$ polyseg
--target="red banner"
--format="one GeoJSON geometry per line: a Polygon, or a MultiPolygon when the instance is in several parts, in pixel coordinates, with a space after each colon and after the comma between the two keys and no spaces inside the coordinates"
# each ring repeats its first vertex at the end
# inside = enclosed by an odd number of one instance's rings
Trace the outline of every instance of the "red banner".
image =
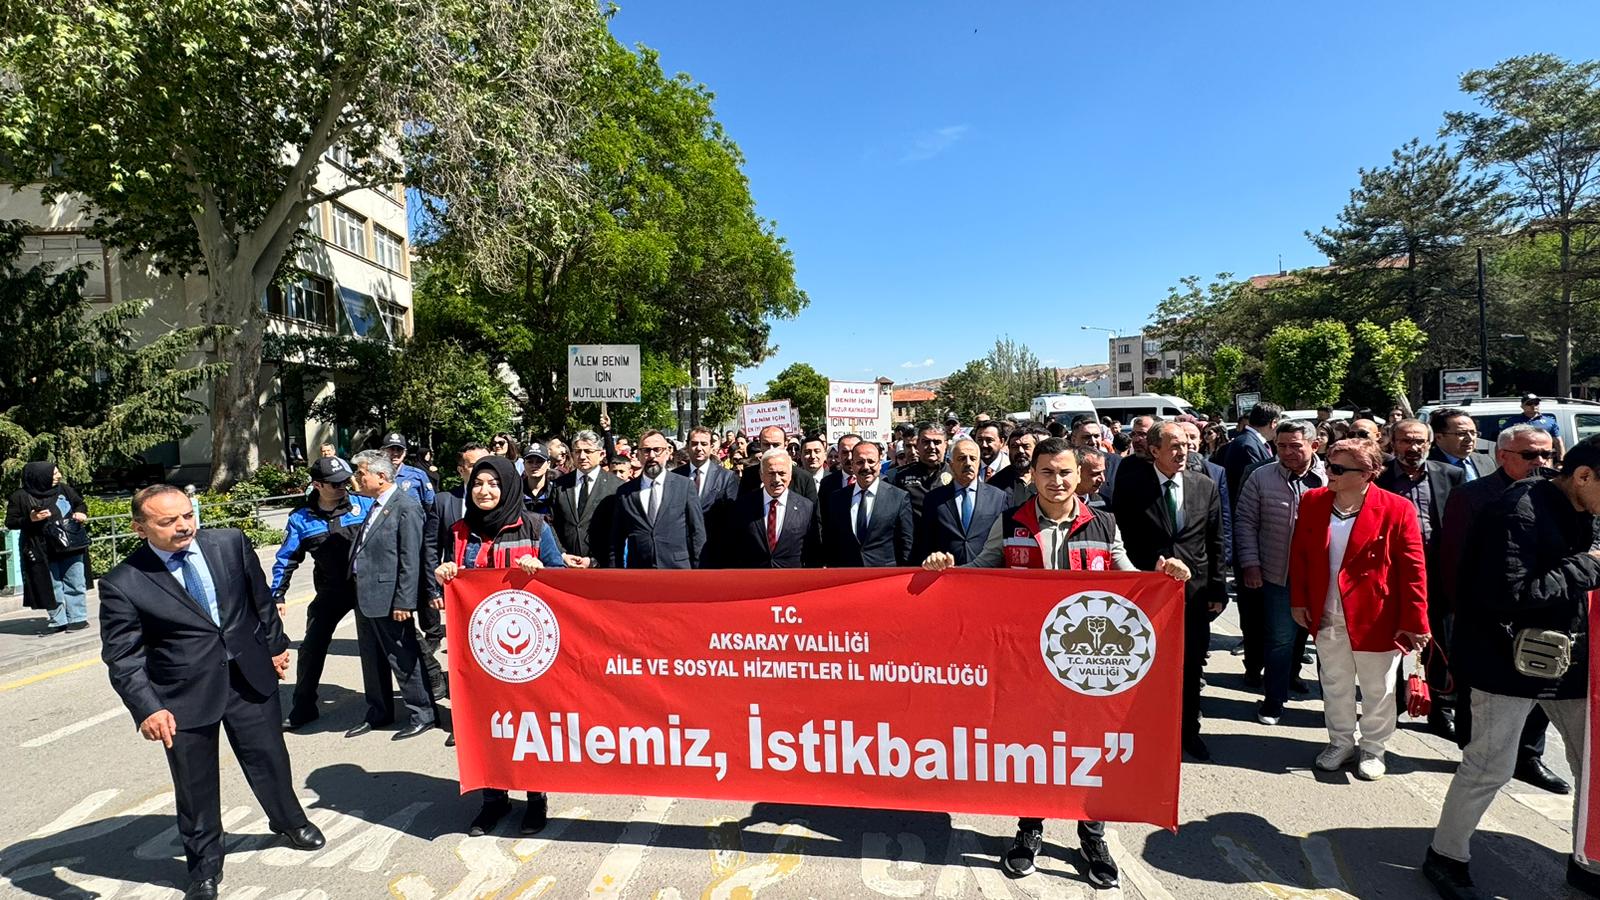
{"type": "Polygon", "coordinates": [[[623,794],[1140,822],[1177,826],[1183,609],[1181,586],[1167,577],[1142,573],[979,570],[835,569],[771,571],[542,571],[534,578],[513,570],[465,571],[447,586],[451,692],[461,787],[623,794]]]}
{"type": "MultiPolygon", "coordinates": [[[[1576,854],[1586,862],[1600,861],[1600,830],[1595,823],[1600,822],[1600,774],[1596,773],[1592,755],[1600,737],[1600,682],[1600,641],[1595,640],[1592,632],[1588,641],[1590,690],[1586,725],[1587,739],[1582,756],[1582,771],[1574,774],[1579,779],[1580,789],[1576,801],[1579,805],[1578,830],[1574,843],[1576,854]]],[[[1600,590],[1589,594],[1589,623],[1600,622],[1600,590]]]]}

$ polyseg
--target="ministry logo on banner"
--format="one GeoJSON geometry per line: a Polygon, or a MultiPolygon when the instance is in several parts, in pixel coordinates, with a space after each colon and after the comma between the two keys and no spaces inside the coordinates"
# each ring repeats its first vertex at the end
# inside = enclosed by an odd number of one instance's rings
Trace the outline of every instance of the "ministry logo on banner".
{"type": "Polygon", "coordinates": [[[1151,670],[1156,654],[1155,632],[1150,620],[1136,604],[1121,595],[1089,590],[1072,595],[1059,602],[1047,615],[1041,631],[1041,652],[1046,665],[1057,680],[1073,691],[1090,696],[1111,696],[1132,688],[1151,670]]]}
{"type": "Polygon", "coordinates": [[[543,675],[555,661],[560,645],[560,629],[552,610],[542,599],[524,590],[501,590],[485,598],[473,612],[469,625],[469,638],[473,656],[484,671],[500,681],[515,684],[529,682],[543,675]]]}

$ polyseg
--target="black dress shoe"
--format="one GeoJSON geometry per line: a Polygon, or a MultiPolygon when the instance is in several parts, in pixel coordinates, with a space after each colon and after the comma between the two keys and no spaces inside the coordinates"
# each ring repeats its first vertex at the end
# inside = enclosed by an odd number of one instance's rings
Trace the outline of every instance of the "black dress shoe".
{"type": "Polygon", "coordinates": [[[362,722],[345,732],[344,736],[347,738],[352,738],[364,735],[374,730],[375,726],[369,722],[362,722]]]}
{"type": "Polygon", "coordinates": [[[1263,677],[1260,673],[1246,672],[1244,676],[1244,682],[1247,688],[1253,691],[1261,690],[1263,686],[1263,677]]]}
{"type": "Polygon", "coordinates": [[[39,636],[46,637],[63,634],[67,632],[68,626],[63,625],[59,626],[47,626],[39,632],[39,636]]]}
{"type": "Polygon", "coordinates": [[[1470,874],[1468,864],[1441,856],[1434,851],[1430,845],[1426,852],[1422,873],[1444,900],[1477,900],[1481,895],[1477,892],[1470,874]]]}
{"type": "Polygon", "coordinates": [[[430,730],[435,727],[435,722],[425,722],[423,723],[413,723],[408,725],[396,733],[391,740],[396,741],[404,740],[418,736],[430,730]]]}
{"type": "Polygon", "coordinates": [[[191,883],[184,895],[184,900],[215,900],[218,896],[218,877],[211,877],[191,883]]]}
{"type": "Polygon", "coordinates": [[[1519,761],[1514,773],[1516,779],[1556,794],[1564,795],[1571,793],[1571,785],[1546,766],[1539,757],[1527,757],[1519,761]]]}
{"type": "Polygon", "coordinates": [[[1592,897],[1600,897],[1600,874],[1584,869],[1578,865],[1574,858],[1569,857],[1566,878],[1568,885],[1592,897]]]}
{"type": "Polygon", "coordinates": [[[1192,735],[1182,738],[1182,750],[1197,761],[1206,762],[1211,761],[1211,755],[1207,746],[1199,735],[1192,735]]]}
{"type": "Polygon", "coordinates": [[[89,629],[89,624],[86,620],[81,622],[70,623],[65,626],[65,630],[70,631],[79,631],[89,629]]]}
{"type": "Polygon", "coordinates": [[[487,801],[483,804],[478,813],[469,825],[468,835],[472,837],[480,837],[492,830],[496,825],[511,810],[511,804],[508,798],[501,797],[496,799],[487,801]]]}
{"type": "Polygon", "coordinates": [[[300,728],[314,721],[320,717],[320,712],[314,708],[307,710],[296,707],[291,710],[284,720],[283,727],[287,730],[292,730],[300,728]]]}
{"type": "Polygon", "coordinates": [[[1310,689],[1306,681],[1300,677],[1291,678],[1290,687],[1291,693],[1297,695],[1305,695],[1310,693],[1310,689]]]}
{"type": "Polygon", "coordinates": [[[1119,869],[1106,842],[1102,839],[1093,839],[1081,842],[1080,852],[1087,864],[1089,882],[1098,889],[1107,889],[1117,887],[1121,881],[1119,869]]]}
{"type": "Polygon", "coordinates": [[[323,848],[326,844],[325,836],[316,825],[309,823],[297,828],[281,831],[274,829],[274,833],[278,834],[286,838],[296,849],[312,851],[323,848]]]}
{"type": "Polygon", "coordinates": [[[1448,715],[1435,713],[1429,715],[1427,722],[1427,730],[1434,734],[1453,742],[1456,740],[1456,727],[1453,717],[1448,715]]]}
{"type": "Polygon", "coordinates": [[[448,736],[444,746],[449,747],[456,747],[456,739],[453,732],[448,736]]]}
{"type": "Polygon", "coordinates": [[[548,799],[546,794],[542,792],[530,792],[526,809],[521,823],[520,834],[529,835],[537,833],[546,827],[548,818],[548,799]]]}

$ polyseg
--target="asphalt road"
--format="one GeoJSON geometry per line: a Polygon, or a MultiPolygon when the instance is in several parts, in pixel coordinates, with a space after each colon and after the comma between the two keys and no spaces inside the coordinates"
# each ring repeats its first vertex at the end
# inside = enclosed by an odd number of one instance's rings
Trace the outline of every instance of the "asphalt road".
{"type": "MultiPolygon", "coordinates": [[[[1050,823],[1041,873],[1013,882],[995,864],[1009,844],[1014,821],[993,817],[590,795],[552,795],[548,830],[529,840],[515,834],[521,803],[496,834],[474,839],[463,833],[478,804],[457,794],[453,756],[439,731],[398,745],[381,732],[347,740],[342,733],[362,715],[353,621],[339,631],[325,679],[321,720],[287,740],[305,806],[330,839],[324,850],[303,854],[276,843],[228,751],[222,759],[224,815],[229,835],[222,896],[236,900],[316,900],[320,898],[653,898],[1076,898],[1096,895],[1081,875],[1072,826],[1050,823]]],[[[1217,623],[1204,710],[1213,763],[1183,765],[1182,825],[1175,834],[1141,825],[1113,825],[1111,838],[1123,871],[1123,887],[1098,895],[1148,898],[1432,897],[1417,870],[1459,753],[1408,720],[1390,745],[1390,775],[1376,784],[1310,770],[1324,739],[1318,701],[1296,702],[1278,728],[1256,724],[1226,617],[1217,623]]],[[[178,897],[185,881],[169,776],[160,748],[140,739],[95,657],[89,656],[6,674],[0,685],[0,751],[9,784],[0,825],[0,897],[178,897]]],[[[1474,870],[1481,887],[1510,898],[1563,896],[1571,801],[1514,782],[1493,805],[1476,840],[1474,870]]],[[[289,610],[290,634],[303,633],[304,598],[289,610]]],[[[1548,762],[1567,775],[1559,742],[1553,739],[1548,762]]]]}

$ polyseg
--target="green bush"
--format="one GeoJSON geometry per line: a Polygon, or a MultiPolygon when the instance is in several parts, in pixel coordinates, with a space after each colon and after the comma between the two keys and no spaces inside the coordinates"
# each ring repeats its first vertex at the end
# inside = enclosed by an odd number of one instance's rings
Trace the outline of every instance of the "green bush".
{"type": "Polygon", "coordinates": [[[310,483],[309,469],[302,467],[287,469],[277,463],[268,463],[259,467],[246,484],[261,488],[263,492],[260,496],[302,495],[310,483]]]}
{"type": "MultiPolygon", "coordinates": [[[[238,485],[229,493],[199,493],[201,527],[227,527],[240,529],[258,547],[281,544],[284,539],[284,530],[266,526],[260,518],[255,501],[271,495],[267,489],[253,482],[246,482],[238,485]]],[[[129,498],[84,497],[90,520],[88,526],[91,538],[90,564],[95,573],[105,573],[138,547],[140,539],[131,532],[131,504],[129,498]]]]}

